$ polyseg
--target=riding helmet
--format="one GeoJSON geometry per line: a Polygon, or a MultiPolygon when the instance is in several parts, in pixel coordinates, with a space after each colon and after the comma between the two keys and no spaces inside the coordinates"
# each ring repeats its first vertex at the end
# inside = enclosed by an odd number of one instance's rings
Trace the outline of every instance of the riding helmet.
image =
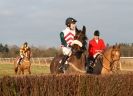
{"type": "Polygon", "coordinates": [[[28,45],[27,41],[26,43],[25,41],[24,45],[28,45]]]}
{"type": "Polygon", "coordinates": [[[99,30],[97,30],[94,32],[94,36],[99,36],[100,34],[99,30]]]}
{"type": "Polygon", "coordinates": [[[65,24],[69,27],[71,23],[76,23],[78,21],[76,19],[69,17],[68,19],[67,17],[65,24]]]}

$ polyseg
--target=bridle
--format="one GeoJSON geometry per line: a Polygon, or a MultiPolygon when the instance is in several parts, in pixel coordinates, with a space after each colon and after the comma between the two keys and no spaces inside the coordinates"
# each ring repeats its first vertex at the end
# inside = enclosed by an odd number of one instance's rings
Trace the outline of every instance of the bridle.
{"type": "MultiPolygon", "coordinates": [[[[110,71],[114,71],[112,70],[112,64],[113,66],[114,62],[119,61],[119,59],[113,60],[112,55],[112,51],[114,51],[113,49],[111,52],[111,60],[108,59],[103,53],[99,55],[102,55],[110,64],[110,66],[111,68],[106,68],[102,63],[101,61],[101,63],[104,69],[105,69],[109,72],[110,71]]],[[[116,52],[118,51],[116,50],[115,50],[116,52]]]]}
{"type": "MultiPolygon", "coordinates": [[[[83,47],[77,46],[77,49],[83,51],[82,49],[83,49],[86,43],[83,42],[86,42],[87,38],[85,34],[83,34],[81,30],[80,30],[74,38],[74,40],[79,40],[83,45],[83,47]]],[[[85,47],[85,49],[86,49],[86,48],[85,47]]]]}

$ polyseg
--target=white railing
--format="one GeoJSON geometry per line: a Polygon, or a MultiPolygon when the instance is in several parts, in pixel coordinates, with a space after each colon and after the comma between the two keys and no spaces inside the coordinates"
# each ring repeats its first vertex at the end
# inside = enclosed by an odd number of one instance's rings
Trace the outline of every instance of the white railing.
{"type": "Polygon", "coordinates": [[[120,70],[122,70],[133,71],[133,57],[121,57],[120,64],[120,70]]]}
{"type": "MultiPolygon", "coordinates": [[[[120,65],[120,70],[129,70],[133,71],[133,57],[121,57],[121,59],[119,65],[120,63],[119,67],[120,65]]],[[[51,62],[51,59],[52,61],[53,57],[46,57],[44,58],[31,58],[31,61],[32,65],[41,65],[39,66],[43,65],[41,66],[45,65],[43,66],[49,66],[51,62]]],[[[0,64],[14,64],[14,62],[15,58],[0,58],[0,64]]]]}
{"type": "MultiPolygon", "coordinates": [[[[32,65],[42,65],[49,66],[50,63],[53,58],[54,57],[45,57],[43,58],[31,58],[31,61],[32,65]]],[[[0,58],[0,64],[14,64],[15,58],[0,58]]]]}
{"type": "Polygon", "coordinates": [[[133,59],[133,57],[119,57],[122,59],[133,59]]]}
{"type": "Polygon", "coordinates": [[[51,62],[54,57],[47,57],[43,58],[31,58],[31,63],[34,65],[42,65],[49,66],[51,62]]]}

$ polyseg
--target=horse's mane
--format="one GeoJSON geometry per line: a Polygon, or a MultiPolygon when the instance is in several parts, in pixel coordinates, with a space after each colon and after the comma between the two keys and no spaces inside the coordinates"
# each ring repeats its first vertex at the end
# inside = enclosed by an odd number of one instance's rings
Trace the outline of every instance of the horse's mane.
{"type": "Polygon", "coordinates": [[[106,47],[103,51],[103,53],[108,52],[110,52],[108,51],[112,49],[112,46],[110,46],[106,47]]]}

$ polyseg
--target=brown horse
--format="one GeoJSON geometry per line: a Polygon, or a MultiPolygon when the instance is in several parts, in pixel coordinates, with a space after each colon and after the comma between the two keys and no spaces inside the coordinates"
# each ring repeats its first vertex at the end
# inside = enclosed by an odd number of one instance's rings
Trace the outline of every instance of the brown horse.
{"type": "Polygon", "coordinates": [[[55,56],[50,65],[50,72],[53,73],[84,73],[86,72],[85,69],[86,55],[87,57],[86,52],[86,43],[87,45],[86,40],[87,40],[86,33],[86,29],[84,25],[82,29],[83,30],[80,30],[76,29],[76,33],[75,40],[77,40],[81,42],[83,46],[81,48],[79,45],[75,44],[72,45],[72,54],[69,58],[68,60],[68,64],[66,64],[67,68],[66,71],[63,71],[59,70],[60,65],[61,67],[60,63],[61,59],[62,61],[63,54],[55,56]]]}
{"type": "Polygon", "coordinates": [[[31,68],[30,70],[31,66],[31,60],[30,62],[31,54],[31,49],[29,48],[26,53],[26,54],[22,60],[19,66],[17,63],[17,62],[20,57],[17,57],[14,62],[15,68],[15,74],[19,74],[20,76],[21,73],[24,74],[24,71],[27,69],[30,75],[31,73],[31,68]]]}
{"type": "Polygon", "coordinates": [[[117,63],[120,59],[120,46],[118,45],[115,45],[111,46],[105,49],[103,53],[97,56],[96,61],[95,59],[95,63],[93,67],[93,71],[92,74],[104,74],[113,73],[113,68],[115,65],[113,64],[116,64],[116,61],[117,63]]]}

